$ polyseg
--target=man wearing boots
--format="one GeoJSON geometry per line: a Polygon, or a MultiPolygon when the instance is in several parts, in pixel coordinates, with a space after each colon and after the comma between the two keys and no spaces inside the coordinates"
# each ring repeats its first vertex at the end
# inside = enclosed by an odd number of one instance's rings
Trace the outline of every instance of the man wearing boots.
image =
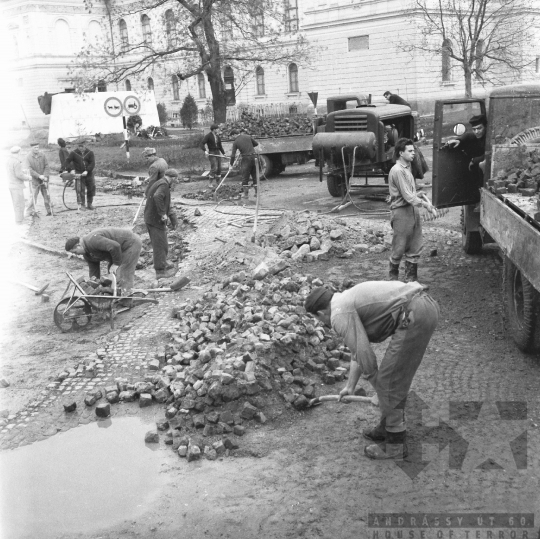
{"type": "Polygon", "coordinates": [[[145,196],[147,196],[150,188],[155,182],[163,178],[165,172],[168,168],[168,164],[164,159],[157,156],[157,153],[155,148],[148,147],[143,150],[143,155],[149,165],[149,171],[148,184],[145,191],[145,196]]]}
{"type": "Polygon", "coordinates": [[[243,192],[242,198],[247,199],[249,194],[249,181],[250,175],[252,180],[252,186],[254,186],[256,192],[257,187],[256,182],[256,163],[255,161],[257,154],[254,148],[258,146],[258,142],[249,135],[246,130],[243,130],[241,134],[237,136],[233,144],[231,153],[230,164],[231,168],[234,165],[235,157],[238,150],[241,156],[241,172],[243,192]]]}
{"type": "Polygon", "coordinates": [[[421,362],[438,320],[439,307],[418,282],[407,283],[383,281],[372,281],[359,284],[341,293],[334,293],[323,287],[316,288],[306,298],[305,309],[341,336],[352,355],[348,381],[340,396],[353,395],[360,377],[367,379],[376,391],[381,412],[381,420],[377,427],[363,430],[364,437],[376,443],[365,447],[364,452],[371,459],[401,459],[407,456],[405,417],[404,413],[406,401],[413,378],[421,362]],[[371,342],[381,342],[391,338],[380,366],[377,365],[376,357],[370,345],[371,342]]]}
{"type": "Polygon", "coordinates": [[[127,229],[109,227],[95,230],[85,236],[68,238],[65,245],[65,250],[72,253],[82,255],[88,265],[90,277],[100,278],[100,261],[107,261],[110,273],[117,274],[118,282],[122,289],[122,295],[127,296],[131,295],[134,283],[134,276],[142,245],[141,237],[127,229]]]}
{"type": "Polygon", "coordinates": [[[77,174],[81,176],[80,181],[76,182],[77,194],[78,201],[82,209],[86,208],[90,210],[95,209],[92,203],[95,195],[96,190],[94,174],[95,162],[94,152],[86,148],[84,139],[80,139],[76,142],[77,148],[71,152],[66,161],[66,168],[71,171],[71,174],[77,174]]]}
{"type": "Polygon", "coordinates": [[[148,188],[147,195],[147,199],[144,212],[144,219],[149,233],[153,251],[153,261],[157,279],[172,277],[175,273],[174,269],[168,270],[167,265],[168,244],[167,235],[167,223],[173,231],[177,225],[177,218],[171,205],[170,187],[172,183],[178,176],[178,172],[174,169],[169,169],[164,172],[164,177],[156,181],[148,188]]]}
{"type": "Polygon", "coordinates": [[[393,230],[392,249],[390,259],[389,280],[399,280],[399,266],[402,258],[405,257],[405,282],[417,281],[417,273],[419,257],[423,248],[422,223],[419,208],[423,207],[431,212],[434,208],[428,201],[420,199],[417,195],[415,182],[411,169],[411,164],[415,156],[415,149],[413,140],[402,138],[397,141],[394,152],[396,163],[390,171],[388,179],[390,196],[391,224],[393,230]]]}
{"type": "Polygon", "coordinates": [[[221,164],[222,158],[219,156],[225,154],[219,134],[219,126],[213,123],[210,127],[210,132],[205,135],[201,143],[201,148],[210,161],[211,169],[209,176],[210,182],[209,188],[214,188],[218,186],[221,179],[221,164]]]}
{"type": "Polygon", "coordinates": [[[41,192],[44,202],[47,216],[52,216],[50,198],[48,189],[48,185],[50,173],[49,165],[46,157],[39,149],[39,143],[35,142],[31,144],[31,152],[27,157],[27,164],[29,172],[32,178],[30,185],[30,194],[32,198],[26,208],[26,213],[29,214],[34,211],[34,205],[37,204],[39,192],[41,192]]]}

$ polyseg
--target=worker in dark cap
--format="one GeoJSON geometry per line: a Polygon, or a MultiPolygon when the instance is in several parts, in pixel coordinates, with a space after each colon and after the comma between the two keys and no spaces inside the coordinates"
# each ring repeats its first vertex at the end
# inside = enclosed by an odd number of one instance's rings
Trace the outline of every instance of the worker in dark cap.
{"type": "Polygon", "coordinates": [[[487,119],[485,115],[481,114],[470,117],[469,123],[473,132],[467,132],[455,139],[451,140],[447,143],[449,147],[462,150],[470,159],[469,166],[469,170],[483,173],[485,164],[485,148],[487,125],[487,119]]]}
{"type": "Polygon", "coordinates": [[[80,175],[80,181],[76,182],[78,203],[82,209],[86,208],[90,210],[94,210],[93,201],[96,191],[95,180],[94,176],[95,160],[94,152],[86,148],[86,142],[83,138],[76,141],[77,148],[70,152],[66,161],[66,168],[72,172],[70,173],[80,175]]]}
{"type": "Polygon", "coordinates": [[[145,191],[145,196],[147,196],[149,190],[152,185],[158,180],[162,179],[166,170],[168,169],[168,165],[166,161],[162,158],[158,157],[156,149],[151,147],[148,147],[143,150],[143,155],[146,161],[149,165],[148,178],[148,184],[145,191]]]}
{"type": "Polygon", "coordinates": [[[230,166],[233,166],[235,161],[237,150],[240,154],[241,158],[241,172],[243,193],[242,198],[248,198],[249,194],[249,181],[250,177],[256,194],[257,189],[256,176],[256,158],[258,153],[255,149],[259,144],[254,138],[249,135],[246,129],[242,129],[240,134],[236,137],[231,150],[230,166]]]}
{"type": "Polygon", "coordinates": [[[363,430],[364,437],[376,443],[365,446],[364,453],[371,459],[401,459],[407,457],[406,430],[404,410],[410,387],[438,321],[439,307],[418,282],[403,283],[396,281],[369,281],[357,285],[341,293],[335,293],[323,287],[316,288],[306,298],[305,309],[338,334],[351,352],[352,359],[347,383],[339,396],[353,395],[360,377],[368,380],[375,390],[379,401],[381,420],[377,426],[363,430]],[[391,339],[379,367],[370,343],[382,342],[391,339]]]}
{"type": "Polygon", "coordinates": [[[390,91],[386,91],[383,95],[387,100],[389,104],[396,104],[411,107],[411,105],[404,99],[398,95],[396,94],[391,93],[390,91]]]}
{"type": "Polygon", "coordinates": [[[222,158],[220,156],[225,154],[220,137],[220,132],[219,125],[214,123],[210,127],[210,132],[206,134],[202,140],[200,147],[204,151],[210,162],[211,170],[209,175],[210,183],[210,188],[217,187],[221,179],[221,164],[222,158]]]}

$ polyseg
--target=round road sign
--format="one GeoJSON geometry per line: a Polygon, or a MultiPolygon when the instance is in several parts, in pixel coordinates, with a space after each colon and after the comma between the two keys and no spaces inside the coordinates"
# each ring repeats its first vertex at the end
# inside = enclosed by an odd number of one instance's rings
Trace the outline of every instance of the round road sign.
{"type": "Polygon", "coordinates": [[[112,117],[117,117],[122,115],[123,107],[122,102],[116,97],[110,97],[105,101],[104,106],[105,112],[112,117]]]}
{"type": "Polygon", "coordinates": [[[135,95],[131,95],[126,97],[124,101],[124,109],[126,113],[130,115],[134,115],[139,114],[141,108],[141,104],[139,99],[135,95]]]}

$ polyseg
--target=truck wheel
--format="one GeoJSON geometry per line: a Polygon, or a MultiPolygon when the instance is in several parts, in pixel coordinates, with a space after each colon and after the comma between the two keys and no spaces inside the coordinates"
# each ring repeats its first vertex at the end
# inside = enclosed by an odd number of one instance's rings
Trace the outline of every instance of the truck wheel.
{"type": "Polygon", "coordinates": [[[462,206],[461,211],[462,242],[462,248],[466,254],[479,254],[482,249],[482,239],[479,231],[473,231],[467,230],[465,214],[465,210],[462,206]]]}
{"type": "Polygon", "coordinates": [[[330,173],[327,177],[327,185],[329,193],[334,197],[343,197],[345,193],[345,185],[344,181],[343,176],[339,175],[330,175],[330,173]]]}
{"type": "Polygon", "coordinates": [[[509,329],[518,348],[523,352],[532,353],[540,351],[540,318],[539,314],[540,300],[540,295],[509,258],[505,256],[503,272],[503,284],[509,329]]]}
{"type": "Polygon", "coordinates": [[[273,173],[273,163],[271,159],[267,156],[265,155],[261,155],[260,158],[260,168],[261,166],[260,172],[261,176],[265,176],[268,179],[273,173]]]}

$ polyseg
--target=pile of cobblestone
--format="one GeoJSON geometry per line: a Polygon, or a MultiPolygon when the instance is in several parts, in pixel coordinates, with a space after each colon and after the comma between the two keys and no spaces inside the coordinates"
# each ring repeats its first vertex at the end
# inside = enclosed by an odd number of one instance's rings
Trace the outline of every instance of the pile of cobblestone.
{"type": "Polygon", "coordinates": [[[215,190],[210,188],[183,194],[184,198],[198,200],[216,200],[239,199],[242,193],[242,189],[241,185],[223,184],[215,194],[215,190]]]}
{"type": "Polygon", "coordinates": [[[521,193],[522,196],[529,197],[535,196],[540,188],[540,153],[536,148],[528,153],[524,160],[523,165],[514,165],[498,172],[496,178],[489,180],[488,185],[492,192],[496,194],[515,193],[521,193]]]}

